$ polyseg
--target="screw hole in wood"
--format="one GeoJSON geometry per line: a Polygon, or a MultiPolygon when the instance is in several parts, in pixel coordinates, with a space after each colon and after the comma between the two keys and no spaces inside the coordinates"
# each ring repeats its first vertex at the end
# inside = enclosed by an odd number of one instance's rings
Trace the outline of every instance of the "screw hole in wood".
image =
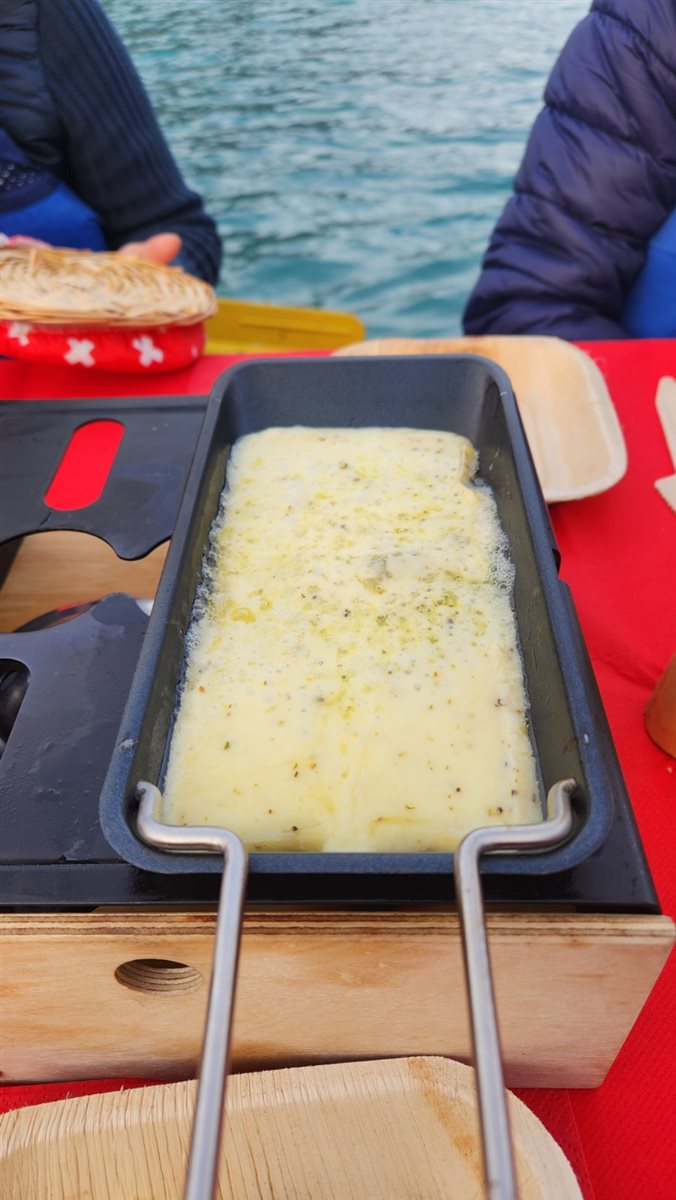
{"type": "Polygon", "coordinates": [[[199,987],[202,981],[202,976],[197,970],[183,963],[162,959],[135,959],[126,962],[117,967],[114,973],[118,982],[124,986],[133,990],[150,993],[173,994],[192,991],[199,987]]]}

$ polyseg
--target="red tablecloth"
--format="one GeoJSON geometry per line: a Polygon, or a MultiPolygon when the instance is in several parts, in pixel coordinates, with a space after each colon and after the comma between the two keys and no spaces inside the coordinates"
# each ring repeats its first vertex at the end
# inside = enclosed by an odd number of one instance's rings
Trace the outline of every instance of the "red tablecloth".
{"type": "MultiPolygon", "coordinates": [[[[676,915],[676,762],[654,746],[644,731],[642,713],[647,697],[676,647],[676,518],[653,487],[654,480],[673,471],[653,401],[659,376],[676,373],[676,341],[591,343],[584,346],[603,371],[624,431],[629,461],[625,478],[608,492],[582,501],[554,506],[551,514],[562,554],[562,573],[571,586],[664,912],[676,915]]],[[[519,1093],[556,1137],[576,1169],[586,1200],[673,1200],[676,1190],[676,954],[672,956],[602,1087],[592,1091],[530,1090],[519,1093]]],[[[0,397],[7,399],[203,393],[234,358],[212,357],[161,379],[0,363],[0,397]]],[[[5,1088],[0,1094],[0,1109],[119,1087],[120,1080],[5,1088]]],[[[124,1081],[126,1087],[143,1081],[124,1081]]]]}

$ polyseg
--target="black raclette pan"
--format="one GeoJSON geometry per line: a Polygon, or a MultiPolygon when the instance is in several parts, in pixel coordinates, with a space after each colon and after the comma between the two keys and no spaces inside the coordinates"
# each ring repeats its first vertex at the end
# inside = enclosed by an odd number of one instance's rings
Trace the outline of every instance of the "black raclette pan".
{"type": "MultiPolygon", "coordinates": [[[[505,373],[489,360],[467,355],[390,358],[254,359],[233,368],[217,380],[209,401],[167,558],[102,795],[100,820],[111,846],[128,862],[152,872],[220,872],[223,864],[215,854],[171,854],[150,847],[136,834],[136,788],[140,779],[161,786],[184,663],[184,639],[202,572],[211,524],[217,514],[231,445],[241,436],[272,426],[304,425],[322,427],[397,426],[436,429],[465,434],[479,452],[479,475],[492,487],[516,571],[513,596],[530,707],[531,733],[544,788],[543,797],[557,780],[576,779],[573,831],[568,841],[549,852],[495,853],[483,860],[482,873],[526,875],[565,871],[589,857],[605,840],[613,819],[612,772],[617,770],[612,743],[566,585],[558,579],[558,553],[511,387],[505,373]]],[[[416,901],[415,876],[449,876],[455,857],[448,853],[343,853],[269,852],[251,854],[248,871],[284,877],[279,899],[293,900],[293,877],[319,873],[335,876],[340,900],[339,875],[376,874],[382,877],[384,900],[402,900],[403,874],[407,902],[416,901]]]]}

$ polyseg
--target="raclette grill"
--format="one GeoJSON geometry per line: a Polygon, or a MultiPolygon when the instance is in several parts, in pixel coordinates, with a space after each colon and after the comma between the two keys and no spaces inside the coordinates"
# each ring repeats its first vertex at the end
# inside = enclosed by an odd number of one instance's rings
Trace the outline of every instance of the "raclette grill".
{"type": "MultiPolygon", "coordinates": [[[[249,882],[280,898],[312,897],[326,880],[332,900],[371,896],[381,903],[451,896],[453,870],[464,926],[489,1173],[508,1186],[509,1131],[500,1127],[501,1076],[490,985],[490,970],[482,927],[478,861],[483,853],[482,874],[492,896],[507,895],[512,903],[546,894],[548,877],[567,881],[585,873],[585,863],[624,842],[634,854],[633,882],[639,904],[651,908],[655,903],[602,709],[566,587],[558,578],[556,549],[511,390],[503,373],[485,360],[459,357],[392,360],[287,360],[248,363],[221,377],[209,402],[174,531],[172,545],[112,755],[100,810],[106,838],[121,857],[108,862],[130,872],[142,883],[133,899],[152,897],[164,872],[181,879],[180,900],[214,895],[206,881],[223,867],[212,851],[231,855],[224,882],[225,920],[219,920],[221,958],[217,956],[212,994],[225,1005],[210,1023],[221,1043],[215,1048],[207,1030],[201,1090],[203,1122],[196,1122],[193,1164],[202,1162],[186,1196],[210,1195],[204,1171],[220,1126],[220,1106],[213,1097],[223,1085],[246,860],[221,832],[217,847],[203,831],[179,854],[186,831],[156,825],[154,814],[183,662],[183,644],[208,533],[224,483],[229,448],[238,436],[272,425],[401,425],[454,430],[467,436],[479,450],[479,473],[493,488],[516,567],[514,599],[530,703],[532,731],[537,757],[555,814],[554,820],[531,828],[530,848],[514,853],[524,840],[520,830],[491,830],[495,845],[474,836],[462,868],[462,854],[368,855],[276,854],[252,855],[249,882]]],[[[107,537],[126,558],[145,554],[170,528],[189,436],[172,452],[169,472],[155,456],[149,478],[147,457],[136,441],[131,482],[141,509],[127,496],[125,534],[107,537]]],[[[32,680],[56,647],[53,630],[50,641],[24,641],[48,634],[12,635],[6,652],[29,660],[32,680]]],[[[143,632],[127,607],[120,621],[120,597],[110,597],[71,624],[132,624],[136,646],[143,632]]],[[[87,511],[80,526],[80,514],[15,520],[10,537],[37,527],[88,528],[87,511]]],[[[172,420],[160,422],[169,445],[178,422],[196,430],[200,407],[166,399],[163,406],[176,409],[172,420]]],[[[19,757],[35,706],[29,694],[11,734],[12,758],[19,757]]],[[[138,418],[139,401],[88,405],[88,410],[121,409],[130,427],[138,418]]],[[[54,404],[40,409],[76,427],[81,421],[72,407],[54,404]]],[[[21,478],[19,454],[6,480],[10,488],[21,478]]],[[[27,432],[24,418],[24,438],[45,451],[34,425],[27,432]]],[[[20,406],[10,405],[4,411],[21,428],[20,406]]],[[[129,493],[129,471],[121,475],[129,493]]]]}

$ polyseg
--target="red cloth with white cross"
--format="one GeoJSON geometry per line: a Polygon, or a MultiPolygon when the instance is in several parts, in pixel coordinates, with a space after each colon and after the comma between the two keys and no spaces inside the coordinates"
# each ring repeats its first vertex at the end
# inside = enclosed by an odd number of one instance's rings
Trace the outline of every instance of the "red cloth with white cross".
{"type": "Polygon", "coordinates": [[[205,342],[204,322],[182,326],[139,328],[113,328],[105,326],[68,326],[42,325],[18,321],[0,322],[0,356],[49,365],[68,365],[116,372],[153,373],[170,371],[192,365],[203,353],[205,342]]]}
{"type": "MultiPolygon", "coordinates": [[[[65,365],[127,373],[157,373],[191,366],[203,353],[206,338],[203,320],[194,324],[141,328],[102,326],[37,324],[24,321],[0,321],[0,356],[34,363],[58,366],[65,365]]],[[[47,244],[34,238],[19,236],[4,238],[0,234],[0,245],[27,244],[42,246],[47,244]]]]}

